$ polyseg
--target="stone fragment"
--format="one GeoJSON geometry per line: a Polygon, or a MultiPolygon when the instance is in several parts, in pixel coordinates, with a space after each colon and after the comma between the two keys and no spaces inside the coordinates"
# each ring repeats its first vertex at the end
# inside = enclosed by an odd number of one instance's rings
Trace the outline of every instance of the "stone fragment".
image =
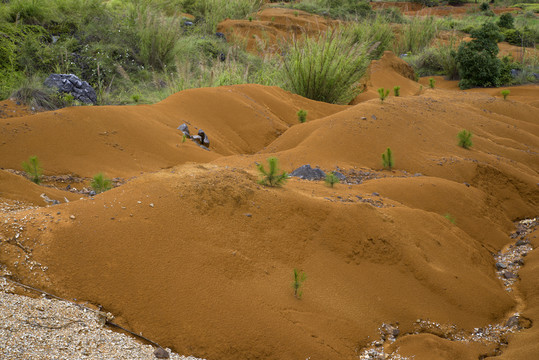
{"type": "Polygon", "coordinates": [[[170,356],[168,352],[162,348],[157,348],[154,352],[155,357],[159,359],[168,359],[170,356]]]}
{"type": "Polygon", "coordinates": [[[500,262],[497,262],[495,265],[498,270],[506,269],[507,267],[506,265],[500,262]]]}
{"type": "Polygon", "coordinates": [[[307,180],[321,180],[325,179],[326,175],[323,170],[316,168],[314,169],[308,164],[300,167],[296,169],[291,173],[290,172],[290,176],[297,177],[307,180]]]}
{"type": "Polygon", "coordinates": [[[504,271],[503,273],[503,277],[506,279],[514,279],[518,277],[517,275],[509,271],[504,271]]]}

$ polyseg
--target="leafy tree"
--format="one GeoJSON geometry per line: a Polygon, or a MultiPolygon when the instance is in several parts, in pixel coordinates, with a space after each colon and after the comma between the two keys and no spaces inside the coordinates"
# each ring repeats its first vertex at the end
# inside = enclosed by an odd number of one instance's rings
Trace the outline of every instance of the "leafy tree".
{"type": "Polygon", "coordinates": [[[328,174],[327,174],[325,179],[325,183],[332,188],[335,186],[333,185],[339,183],[340,180],[339,179],[335,174],[336,173],[332,172],[328,174]]]}
{"type": "Polygon", "coordinates": [[[42,170],[39,159],[35,156],[30,156],[27,162],[25,161],[22,162],[22,167],[27,174],[27,175],[31,180],[33,182],[36,184],[40,184],[41,180],[42,170]]]}
{"type": "Polygon", "coordinates": [[[269,167],[267,171],[262,164],[257,164],[257,167],[261,175],[261,179],[258,182],[263,185],[272,187],[276,187],[280,186],[286,182],[288,178],[288,174],[285,172],[280,173],[280,171],[278,168],[278,161],[276,157],[271,157],[267,159],[269,167]]]}
{"type": "Polygon", "coordinates": [[[497,42],[501,40],[502,36],[497,25],[490,23],[485,23],[480,29],[472,31],[471,35],[474,39],[467,43],[461,43],[456,56],[457,64],[461,79],[459,86],[464,89],[476,86],[484,87],[489,86],[499,86],[501,82],[501,71],[502,65],[500,60],[496,56],[499,51],[497,42]]]}
{"type": "Polygon", "coordinates": [[[500,16],[500,17],[497,24],[500,28],[509,29],[514,29],[514,19],[511,13],[505,13],[500,16]]]}

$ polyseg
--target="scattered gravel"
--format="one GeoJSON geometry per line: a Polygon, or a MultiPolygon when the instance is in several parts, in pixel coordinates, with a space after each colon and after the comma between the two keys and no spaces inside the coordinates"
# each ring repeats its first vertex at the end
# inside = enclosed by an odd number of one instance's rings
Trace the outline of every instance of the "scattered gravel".
{"type": "MultiPolygon", "coordinates": [[[[150,345],[144,345],[136,341],[131,337],[112,331],[104,326],[106,314],[82,308],[72,303],[41,297],[36,299],[10,293],[13,289],[13,285],[4,278],[0,278],[0,359],[7,360],[34,359],[38,360],[99,359],[157,359],[153,352],[157,349],[150,345]]],[[[172,353],[169,349],[165,349],[172,360],[201,360],[194,357],[187,357],[172,353]]]]}

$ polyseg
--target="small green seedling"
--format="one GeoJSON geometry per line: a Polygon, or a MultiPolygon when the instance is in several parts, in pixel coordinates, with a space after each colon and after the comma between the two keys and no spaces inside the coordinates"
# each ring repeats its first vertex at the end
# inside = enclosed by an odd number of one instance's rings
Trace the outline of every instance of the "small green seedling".
{"type": "Polygon", "coordinates": [[[298,270],[294,268],[293,273],[294,280],[292,284],[292,286],[294,290],[294,295],[297,299],[301,299],[303,292],[303,291],[299,289],[302,287],[303,283],[306,279],[307,278],[306,274],[302,271],[298,271],[298,270]]]}
{"type": "Polygon", "coordinates": [[[133,94],[131,97],[134,103],[139,103],[140,99],[140,95],[138,94],[133,94]]]}
{"type": "Polygon", "coordinates": [[[98,174],[94,176],[90,184],[93,190],[98,194],[111,189],[112,187],[112,180],[109,180],[111,179],[105,177],[103,173],[98,173],[98,174]]]}
{"type": "Polygon", "coordinates": [[[253,19],[250,15],[248,18],[249,23],[250,21],[251,23],[253,19]]]}
{"type": "Polygon", "coordinates": [[[447,213],[444,215],[444,219],[445,218],[453,224],[457,223],[456,222],[456,221],[455,217],[450,214],[451,213],[447,213]]]}
{"type": "Polygon", "coordinates": [[[458,145],[464,148],[465,149],[469,149],[473,144],[471,139],[473,135],[470,131],[464,129],[459,132],[457,136],[458,140],[458,145]]]}
{"type": "Polygon", "coordinates": [[[501,91],[501,95],[502,95],[504,100],[506,100],[508,95],[510,94],[510,90],[509,89],[505,89],[501,91]]]}
{"type": "Polygon", "coordinates": [[[272,17],[271,20],[273,23],[275,21],[275,17],[272,17]]]}
{"type": "Polygon", "coordinates": [[[36,184],[40,184],[41,180],[42,170],[39,159],[35,156],[30,156],[27,162],[25,161],[22,162],[22,167],[25,172],[30,179],[30,180],[36,184]]]}
{"type": "Polygon", "coordinates": [[[388,147],[386,150],[386,152],[382,154],[382,160],[383,166],[384,168],[388,168],[391,172],[393,165],[394,167],[394,162],[392,152],[390,148],[388,147]]]}
{"type": "Polygon", "coordinates": [[[335,184],[339,183],[340,179],[336,176],[334,172],[330,172],[332,173],[327,174],[325,180],[326,185],[327,185],[332,188],[333,188],[335,184]]]}
{"type": "Polygon", "coordinates": [[[402,87],[398,86],[396,86],[392,89],[394,90],[394,95],[397,97],[401,96],[400,95],[400,88],[402,87]]]}
{"type": "Polygon", "coordinates": [[[297,11],[295,11],[294,14],[295,17],[298,17],[299,16],[299,12],[297,11]]]}
{"type": "Polygon", "coordinates": [[[185,143],[186,142],[187,136],[186,134],[183,134],[182,139],[182,141],[180,142],[185,143]]]}
{"type": "Polygon", "coordinates": [[[435,84],[436,82],[434,78],[429,78],[429,86],[432,90],[433,89],[435,88],[435,84]]]}
{"type": "Polygon", "coordinates": [[[383,103],[383,102],[387,97],[388,96],[390,91],[383,88],[379,88],[378,91],[381,102],[383,103]]]}
{"type": "Polygon", "coordinates": [[[300,123],[304,123],[306,120],[307,115],[307,111],[303,109],[300,109],[297,113],[298,119],[300,123]]]}
{"type": "Polygon", "coordinates": [[[267,159],[269,167],[267,171],[262,164],[257,164],[257,167],[260,173],[261,178],[258,183],[265,186],[276,187],[280,186],[286,182],[288,178],[288,174],[284,171],[279,174],[280,170],[278,168],[278,161],[276,157],[271,157],[267,159]]]}

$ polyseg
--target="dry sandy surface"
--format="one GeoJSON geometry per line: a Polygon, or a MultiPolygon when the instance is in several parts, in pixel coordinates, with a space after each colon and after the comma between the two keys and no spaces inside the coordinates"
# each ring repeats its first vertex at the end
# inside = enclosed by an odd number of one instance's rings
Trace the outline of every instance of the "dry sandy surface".
{"type": "MultiPolygon", "coordinates": [[[[462,92],[440,79],[435,90],[411,81],[401,60],[389,53],[371,68],[364,97],[349,106],[330,105],[304,99],[277,88],[249,85],[182,91],[155,105],[78,107],[0,120],[0,195],[4,210],[0,215],[0,262],[12,279],[114,315],[115,322],[178,353],[209,359],[367,359],[391,353],[414,359],[471,359],[497,355],[503,359],[535,359],[539,349],[539,258],[537,233],[532,219],[525,232],[517,221],[536,218],[539,212],[539,147],[538,86],[515,87],[506,101],[495,88],[462,92]],[[327,171],[340,170],[348,179],[331,189],[322,182],[291,178],[283,188],[269,188],[257,184],[256,163],[264,163],[269,156],[279,157],[281,167],[289,172],[305,164],[327,171]],[[15,172],[29,155],[38,155],[50,182],[45,186],[37,186],[15,172]],[[82,191],[90,177],[101,170],[122,185],[92,198],[82,191]],[[183,142],[178,125],[187,123],[192,134],[203,128],[211,141],[209,152],[190,141],[183,142]],[[307,273],[302,300],[295,299],[291,285],[294,267],[307,273]],[[384,103],[367,95],[378,87],[390,88],[400,84],[402,97],[390,96],[384,103]],[[474,133],[472,149],[457,147],[456,133],[465,128],[474,133]],[[392,171],[382,169],[381,154],[389,146],[393,151],[396,165],[392,171]],[[70,179],[82,179],[77,191],[64,190],[70,179]],[[307,123],[299,124],[296,113],[300,108],[308,111],[307,123]],[[47,206],[41,193],[61,204],[47,206]]],[[[90,356],[106,358],[90,343],[90,356]]],[[[80,319],[89,328],[97,327],[94,319],[84,320],[80,319]]],[[[78,320],[78,314],[61,317],[78,320]]]]}

